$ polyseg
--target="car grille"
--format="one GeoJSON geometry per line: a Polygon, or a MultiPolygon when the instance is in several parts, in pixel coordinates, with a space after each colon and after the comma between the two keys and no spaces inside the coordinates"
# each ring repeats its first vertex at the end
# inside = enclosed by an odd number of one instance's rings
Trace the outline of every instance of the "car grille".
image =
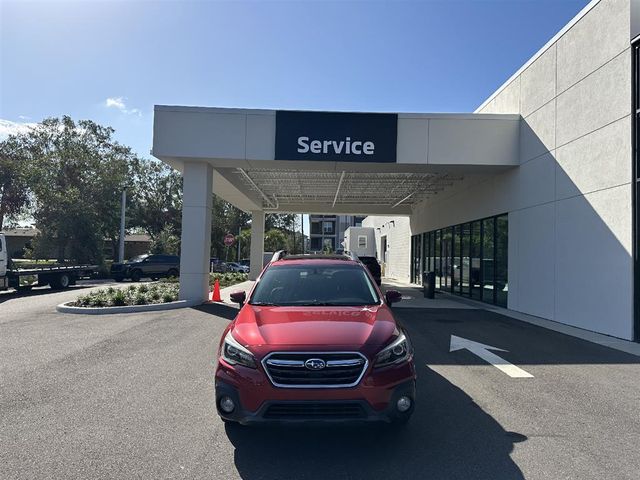
{"type": "Polygon", "coordinates": [[[361,379],[368,364],[367,360],[362,354],[355,352],[274,352],[263,359],[262,364],[272,383],[277,387],[294,388],[327,388],[350,387],[355,386],[361,379]],[[305,367],[307,360],[318,359],[325,363],[326,367],[315,370],[305,367]]]}
{"type": "Polygon", "coordinates": [[[336,420],[343,419],[356,419],[366,417],[366,413],[362,406],[358,403],[352,402],[338,402],[308,403],[278,403],[270,405],[265,412],[264,418],[269,419],[274,419],[293,420],[298,419],[302,420],[327,419],[332,419],[336,420]]]}

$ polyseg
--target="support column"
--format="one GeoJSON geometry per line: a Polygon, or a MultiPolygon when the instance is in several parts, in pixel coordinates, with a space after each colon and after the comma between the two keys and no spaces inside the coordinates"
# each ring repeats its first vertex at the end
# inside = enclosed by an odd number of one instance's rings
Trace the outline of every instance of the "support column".
{"type": "Polygon", "coordinates": [[[261,272],[263,265],[264,239],[264,229],[265,215],[264,211],[258,210],[252,212],[251,234],[250,255],[250,267],[249,280],[256,280],[261,272]]]}
{"type": "Polygon", "coordinates": [[[183,174],[183,200],[180,268],[180,286],[179,299],[184,300],[208,301],[209,285],[209,274],[211,235],[211,217],[213,188],[212,183],[214,173],[210,164],[198,162],[185,162],[183,174]]]}

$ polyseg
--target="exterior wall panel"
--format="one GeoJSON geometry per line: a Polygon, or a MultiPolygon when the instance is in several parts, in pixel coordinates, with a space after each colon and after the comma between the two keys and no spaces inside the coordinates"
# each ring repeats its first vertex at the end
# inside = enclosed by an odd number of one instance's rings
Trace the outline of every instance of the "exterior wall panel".
{"type": "Polygon", "coordinates": [[[491,176],[468,177],[455,190],[443,192],[415,207],[411,219],[411,231],[416,234],[505,212],[509,212],[509,308],[567,324],[627,339],[633,337],[633,280],[631,197],[631,54],[629,36],[629,0],[603,0],[593,6],[505,87],[477,111],[484,113],[520,113],[521,119],[519,168],[491,176]]]}

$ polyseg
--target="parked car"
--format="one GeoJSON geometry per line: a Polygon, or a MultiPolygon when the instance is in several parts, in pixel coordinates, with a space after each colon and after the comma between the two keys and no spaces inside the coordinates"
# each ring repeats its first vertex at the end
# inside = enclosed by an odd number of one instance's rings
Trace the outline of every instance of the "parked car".
{"type": "Polygon", "coordinates": [[[375,257],[371,256],[358,256],[359,260],[365,265],[371,274],[375,281],[378,286],[382,285],[381,284],[381,269],[380,265],[375,257]]]}
{"type": "Polygon", "coordinates": [[[219,259],[214,257],[213,256],[210,260],[210,270],[211,272],[220,273],[225,273],[230,271],[227,264],[219,259]]]}
{"type": "Polygon", "coordinates": [[[227,262],[226,265],[227,265],[228,271],[232,272],[241,273],[249,273],[249,267],[235,262],[227,262]]]}
{"type": "Polygon", "coordinates": [[[230,298],[242,306],[236,317],[224,331],[220,340],[215,378],[217,412],[224,421],[245,424],[257,424],[273,422],[338,421],[406,423],[413,413],[416,397],[413,350],[407,331],[394,318],[390,305],[402,299],[399,292],[390,290],[384,296],[367,273],[362,263],[347,256],[329,255],[295,255],[275,259],[265,269],[248,295],[244,292],[234,292],[230,298]]]}
{"type": "Polygon", "coordinates": [[[132,258],[122,263],[116,262],[111,265],[110,273],[112,278],[119,282],[125,279],[130,279],[135,282],[139,281],[142,278],[151,278],[153,281],[163,277],[179,277],[180,258],[174,255],[154,254],[144,254],[132,258]]]}

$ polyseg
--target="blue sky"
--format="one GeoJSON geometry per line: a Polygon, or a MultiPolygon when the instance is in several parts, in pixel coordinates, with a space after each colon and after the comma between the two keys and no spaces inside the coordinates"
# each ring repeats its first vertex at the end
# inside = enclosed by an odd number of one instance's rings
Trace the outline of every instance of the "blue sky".
{"type": "Polygon", "coordinates": [[[118,140],[134,148],[140,154],[148,157],[154,104],[173,104],[240,107],[377,111],[451,112],[472,111],[589,2],[585,0],[351,1],[230,1],[130,1],[36,2],[3,0],[0,4],[0,118],[5,132],[17,123],[34,122],[49,116],[69,115],[113,126],[118,140]]]}

